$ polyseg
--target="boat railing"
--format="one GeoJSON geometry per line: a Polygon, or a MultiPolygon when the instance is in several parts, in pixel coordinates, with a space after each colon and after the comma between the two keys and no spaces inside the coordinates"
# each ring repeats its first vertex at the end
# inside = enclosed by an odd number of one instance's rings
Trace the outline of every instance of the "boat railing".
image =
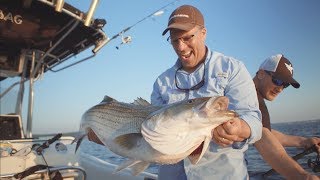
{"type": "MultiPolygon", "coordinates": [[[[34,176],[47,174],[51,172],[55,172],[59,171],[65,179],[66,178],[80,178],[83,180],[85,180],[87,175],[84,169],[78,166],[58,166],[56,167],[48,167],[48,168],[36,171],[35,172],[31,174],[29,174],[34,176]],[[80,172],[81,174],[78,173],[80,172]]],[[[0,180],[1,179],[15,178],[19,176],[19,173],[13,173],[9,174],[4,174],[0,176],[0,180]]],[[[42,176],[40,176],[39,179],[42,179],[42,176]]]]}
{"type": "Polygon", "coordinates": [[[66,8],[67,9],[62,8],[64,7],[64,0],[48,1],[50,0],[38,0],[49,5],[56,8],[54,9],[58,12],[63,12],[79,20],[83,21],[85,26],[90,26],[93,16],[94,12],[96,9],[97,5],[99,2],[99,0],[92,0],[91,4],[85,16],[83,13],[79,13],[78,15],[71,11],[66,8]]]}

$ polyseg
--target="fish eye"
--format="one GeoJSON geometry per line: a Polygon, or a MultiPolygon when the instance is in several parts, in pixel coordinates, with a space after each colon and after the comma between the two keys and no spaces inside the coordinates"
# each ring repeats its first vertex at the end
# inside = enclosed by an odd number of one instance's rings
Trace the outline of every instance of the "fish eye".
{"type": "Polygon", "coordinates": [[[190,104],[194,102],[193,100],[188,100],[189,105],[190,104]]]}

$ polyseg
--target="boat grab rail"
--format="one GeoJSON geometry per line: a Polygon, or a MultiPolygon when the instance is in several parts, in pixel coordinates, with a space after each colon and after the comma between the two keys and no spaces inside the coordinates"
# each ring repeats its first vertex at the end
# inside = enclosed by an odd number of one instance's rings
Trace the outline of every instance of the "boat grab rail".
{"type": "MultiPolygon", "coordinates": [[[[73,17],[79,19],[77,20],[81,20],[84,18],[80,15],[81,16],[78,16],[71,12],[63,8],[64,2],[64,0],[59,0],[55,2],[51,2],[47,0],[38,0],[51,6],[54,7],[57,12],[62,12],[62,11],[67,14],[68,14],[73,17]]],[[[86,26],[90,26],[94,12],[95,11],[97,6],[99,2],[99,0],[92,0],[91,3],[91,4],[86,14],[86,16],[84,20],[84,25],[86,26]]]]}
{"type": "MultiPolygon", "coordinates": [[[[82,173],[83,175],[83,176],[82,180],[86,180],[86,177],[87,175],[85,171],[82,167],[76,166],[59,166],[55,167],[49,167],[45,169],[39,170],[33,173],[34,174],[41,174],[49,172],[65,170],[70,170],[74,172],[78,171],[82,173]]],[[[12,178],[18,173],[9,173],[11,174],[6,174],[0,175],[0,179],[5,178],[12,178]]]]}

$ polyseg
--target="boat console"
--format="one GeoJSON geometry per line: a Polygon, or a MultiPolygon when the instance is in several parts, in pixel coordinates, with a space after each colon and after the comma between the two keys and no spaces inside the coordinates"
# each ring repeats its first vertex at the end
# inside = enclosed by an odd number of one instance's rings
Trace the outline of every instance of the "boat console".
{"type": "Polygon", "coordinates": [[[22,123],[20,115],[8,114],[10,115],[0,115],[0,140],[7,140],[20,139],[24,138],[23,130],[22,127],[22,123]]]}

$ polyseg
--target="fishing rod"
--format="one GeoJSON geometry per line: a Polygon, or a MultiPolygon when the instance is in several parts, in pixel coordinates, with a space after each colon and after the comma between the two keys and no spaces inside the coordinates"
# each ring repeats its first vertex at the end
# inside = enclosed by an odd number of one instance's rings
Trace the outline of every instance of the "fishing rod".
{"type": "MultiPolygon", "coordinates": [[[[313,145],[302,152],[297,154],[294,156],[291,157],[296,161],[302,158],[307,155],[317,151],[316,145],[313,145]]],[[[314,172],[320,172],[320,162],[319,158],[320,154],[318,154],[316,159],[315,161],[311,161],[311,159],[308,160],[308,166],[313,169],[314,172]]],[[[270,170],[266,172],[261,176],[265,177],[269,176],[276,172],[274,169],[270,169],[270,170]]]]}
{"type": "Polygon", "coordinates": [[[176,2],[181,0],[175,0],[171,2],[158,9],[145,17],[138,21],[132,25],[124,29],[117,34],[112,37],[108,42],[109,42],[114,39],[115,39],[120,36],[124,33],[128,31],[135,26],[147,19],[153,16],[158,16],[163,14],[164,12],[163,10],[167,7],[174,4],[176,2]]]}
{"type": "MultiPolygon", "coordinates": [[[[163,14],[164,12],[163,10],[167,8],[169,6],[174,4],[176,2],[181,0],[175,0],[163,6],[157,10],[145,17],[138,21],[132,25],[124,29],[117,34],[113,36],[112,37],[108,42],[109,42],[114,39],[115,39],[120,36],[121,36],[126,32],[128,31],[135,26],[147,19],[153,16],[159,16],[163,14]]],[[[123,37],[122,39],[122,43],[120,44],[125,44],[129,42],[131,42],[131,37],[129,36],[124,38],[130,38],[130,41],[126,41],[123,37]]],[[[115,47],[118,49],[119,49],[119,47],[115,47]]]]}
{"type": "MultiPolygon", "coordinates": [[[[122,43],[119,45],[129,43],[132,41],[131,36],[123,37],[123,34],[128,31],[135,26],[149,18],[153,16],[159,16],[163,14],[165,9],[168,7],[168,6],[176,4],[174,3],[181,0],[175,0],[165,5],[138,21],[133,24],[132,25],[125,28],[118,33],[114,35],[110,38],[106,38],[104,41],[99,43],[92,51],[93,55],[75,62],[56,70],[48,69],[54,72],[57,72],[65,69],[80,63],[85,61],[91,58],[96,55],[97,52],[103,47],[111,41],[119,37],[120,36],[122,36],[122,43]]],[[[117,49],[120,49],[118,48],[120,47],[116,46],[117,49]]]]}

